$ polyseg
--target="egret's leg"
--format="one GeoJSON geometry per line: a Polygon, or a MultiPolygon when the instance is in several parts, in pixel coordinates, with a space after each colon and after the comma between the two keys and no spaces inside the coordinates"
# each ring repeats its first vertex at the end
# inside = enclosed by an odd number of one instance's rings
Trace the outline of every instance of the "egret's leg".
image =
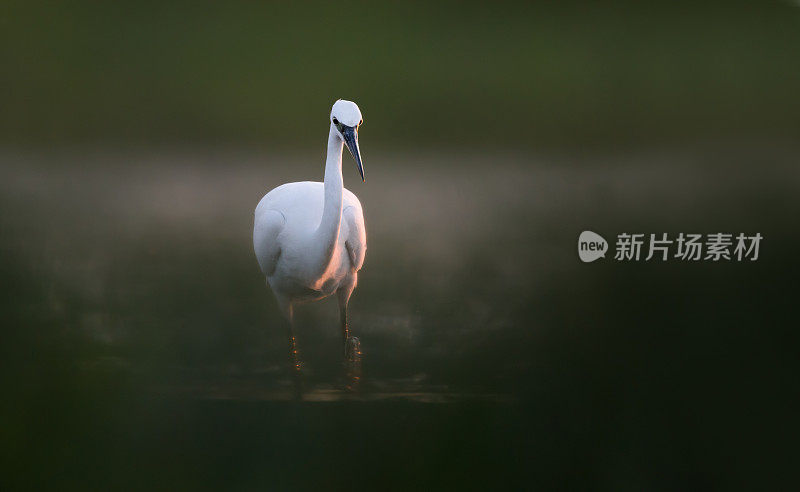
{"type": "Polygon", "coordinates": [[[340,318],[340,326],[342,334],[342,338],[343,354],[346,359],[348,356],[348,341],[351,336],[348,321],[348,317],[347,312],[349,300],[350,297],[354,288],[353,282],[351,282],[339,288],[337,292],[340,318]]]}
{"type": "Polygon", "coordinates": [[[349,299],[355,286],[355,277],[352,280],[341,287],[337,293],[339,303],[340,323],[342,333],[345,377],[345,389],[349,391],[359,391],[361,376],[361,358],[360,343],[357,337],[352,337],[349,329],[347,311],[349,299]]]}
{"type": "Polygon", "coordinates": [[[342,341],[343,353],[346,357],[347,338],[348,339],[350,335],[347,316],[347,306],[346,301],[343,305],[340,300],[340,306],[339,310],[340,314],[340,327],[342,334],[342,341]]]}
{"type": "Polygon", "coordinates": [[[286,319],[287,323],[287,332],[289,343],[289,353],[290,371],[293,377],[296,394],[298,397],[302,395],[301,367],[301,363],[299,359],[296,341],[294,334],[294,315],[293,304],[287,298],[275,294],[282,313],[286,319]]]}
{"type": "Polygon", "coordinates": [[[290,353],[289,351],[291,367],[294,372],[299,373],[301,366],[299,359],[297,348],[296,338],[294,335],[294,327],[293,306],[290,304],[287,309],[287,315],[286,313],[288,331],[287,333],[289,341],[289,345],[290,353]]]}

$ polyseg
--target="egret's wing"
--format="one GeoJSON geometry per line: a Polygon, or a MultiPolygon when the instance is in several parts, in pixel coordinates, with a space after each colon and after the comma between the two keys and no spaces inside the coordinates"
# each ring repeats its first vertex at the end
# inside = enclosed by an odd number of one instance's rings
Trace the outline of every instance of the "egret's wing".
{"type": "Polygon", "coordinates": [[[360,270],[364,262],[366,247],[366,234],[363,214],[360,208],[352,205],[344,208],[343,213],[343,220],[347,225],[347,233],[345,241],[345,245],[353,267],[356,271],[360,270]]]}
{"type": "Polygon", "coordinates": [[[285,217],[281,212],[274,210],[257,210],[255,215],[253,237],[255,253],[260,267],[262,271],[266,276],[270,276],[274,271],[281,253],[280,245],[278,240],[278,236],[283,229],[285,224],[285,217]]]}

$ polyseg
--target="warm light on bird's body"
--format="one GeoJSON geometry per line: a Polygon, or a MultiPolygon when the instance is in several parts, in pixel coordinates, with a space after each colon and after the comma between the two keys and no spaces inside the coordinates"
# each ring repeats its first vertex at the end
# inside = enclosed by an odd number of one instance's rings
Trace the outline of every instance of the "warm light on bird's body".
{"type": "Polygon", "coordinates": [[[338,299],[344,351],[359,344],[347,343],[350,337],[347,318],[347,308],[350,297],[357,283],[357,275],[363,264],[366,250],[366,232],[361,204],[355,195],[343,187],[342,164],[343,147],[347,146],[354,159],[363,182],[364,174],[358,141],[358,130],[363,120],[358,105],[349,101],[339,100],[332,106],[324,178],[324,182],[297,182],[284,184],[272,190],[263,197],[256,208],[253,233],[254,249],[260,268],[273,292],[280,308],[289,323],[290,352],[297,370],[296,350],[292,328],[294,307],[300,303],[318,300],[336,294],[338,299]]]}

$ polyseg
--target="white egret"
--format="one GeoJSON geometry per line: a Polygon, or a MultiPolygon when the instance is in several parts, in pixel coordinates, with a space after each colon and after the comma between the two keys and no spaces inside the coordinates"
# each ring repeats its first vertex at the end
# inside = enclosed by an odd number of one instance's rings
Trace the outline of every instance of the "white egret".
{"type": "Polygon", "coordinates": [[[350,337],[347,316],[348,301],[357,283],[357,274],[363,265],[366,248],[366,236],[362,207],[357,197],[343,186],[342,167],[343,144],[347,146],[354,159],[361,177],[365,181],[358,140],[358,130],[363,121],[358,105],[350,101],[337,100],[331,109],[324,182],[297,182],[284,184],[272,190],[261,199],[255,211],[253,238],[255,253],[260,267],[277,300],[279,308],[288,321],[291,358],[295,369],[299,370],[293,327],[294,307],[298,304],[322,299],[336,293],[338,298],[340,321],[345,357],[358,355],[347,353],[358,347],[358,340],[350,337]]]}

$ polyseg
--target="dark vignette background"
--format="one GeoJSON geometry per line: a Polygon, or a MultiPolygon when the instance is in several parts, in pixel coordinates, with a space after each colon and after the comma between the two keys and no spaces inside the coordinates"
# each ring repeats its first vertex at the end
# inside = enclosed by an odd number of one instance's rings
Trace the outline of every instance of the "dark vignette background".
{"type": "MultiPolygon", "coordinates": [[[[796,462],[797,331],[796,326],[800,102],[800,10],[792,2],[637,2],[430,3],[68,2],[6,2],[0,6],[0,305],[3,317],[0,425],[3,488],[244,489],[463,489],[596,488],[600,489],[773,488],[791,479],[796,462]],[[403,398],[301,402],[277,401],[270,395],[283,379],[280,319],[253,259],[250,241],[252,208],[263,193],[284,181],[321,179],[327,111],[337,97],[355,99],[366,116],[361,138],[368,181],[360,186],[346,161],[345,181],[364,203],[371,249],[352,305],[354,326],[365,344],[365,391],[452,395],[444,404],[403,398]],[[757,263],[578,263],[576,237],[586,228],[612,238],[619,232],[759,232],[765,237],[757,263]]],[[[333,308],[327,304],[302,311],[299,334],[312,385],[333,384],[337,370],[333,308]]]]}

